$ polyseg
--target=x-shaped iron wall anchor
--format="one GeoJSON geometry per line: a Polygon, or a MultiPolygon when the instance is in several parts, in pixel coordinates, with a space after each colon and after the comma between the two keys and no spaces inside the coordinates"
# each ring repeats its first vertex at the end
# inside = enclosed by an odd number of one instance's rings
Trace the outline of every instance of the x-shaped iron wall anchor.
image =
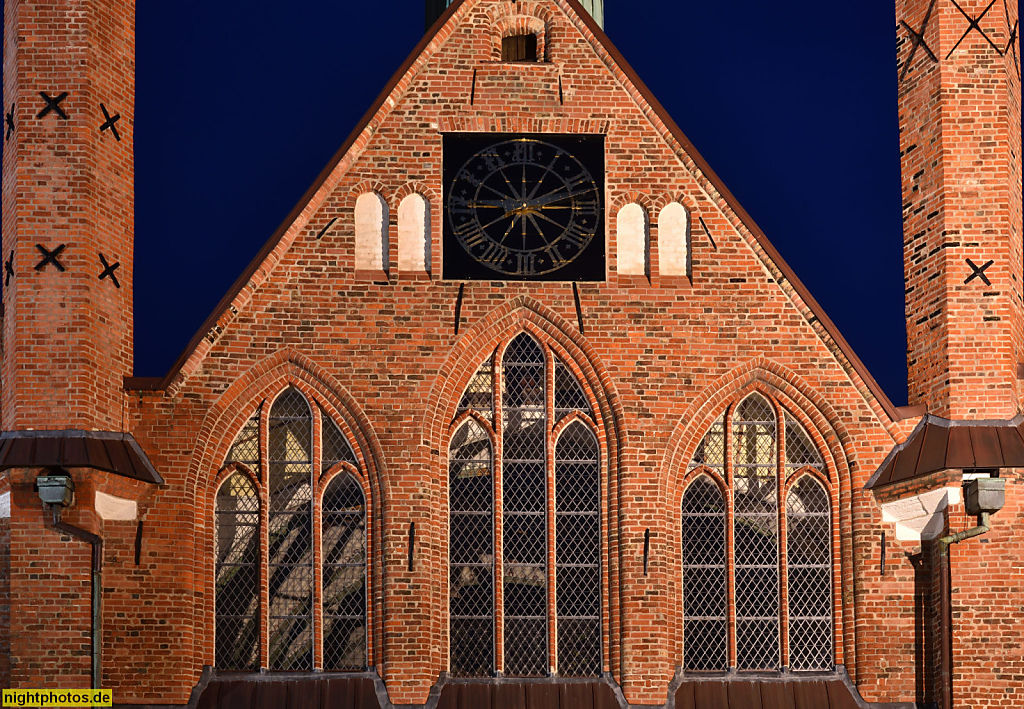
{"type": "Polygon", "coordinates": [[[59,104],[68,97],[68,92],[63,92],[55,98],[49,96],[46,92],[40,91],[40,95],[47,104],[41,109],[37,115],[37,119],[41,119],[53,111],[64,120],[68,120],[68,115],[59,104]]]}
{"type": "Polygon", "coordinates": [[[36,248],[43,255],[43,259],[33,268],[39,272],[44,269],[47,265],[52,263],[61,273],[67,270],[57,258],[66,247],[66,244],[61,244],[51,251],[40,244],[36,244],[36,248]]]}
{"type": "Polygon", "coordinates": [[[989,11],[994,4],[996,0],[991,0],[983,12],[976,18],[971,17],[955,0],[950,1],[969,22],[968,28],[950,51],[946,58],[948,59],[972,30],[977,30],[993,49],[1002,57],[1003,51],[996,45],[991,40],[980,27],[980,22],[989,11]]]}
{"type": "Polygon", "coordinates": [[[100,106],[102,112],[106,120],[99,128],[101,133],[109,128],[118,142],[121,140],[120,136],[115,124],[121,118],[120,114],[116,114],[112,117],[109,113],[102,102],[100,106]]]}
{"type": "Polygon", "coordinates": [[[976,265],[971,259],[966,259],[966,262],[972,270],[972,274],[965,279],[964,284],[969,283],[975,279],[980,278],[986,286],[991,286],[991,281],[984,273],[989,267],[993,265],[994,261],[990,260],[981,266],[976,265]]]}
{"type": "Polygon", "coordinates": [[[900,77],[901,83],[904,79],[919,47],[923,47],[932,61],[937,63],[939,61],[925,41],[924,36],[934,8],[936,0],[931,0],[919,31],[915,31],[906,21],[901,20],[901,23],[907,31],[911,37],[912,45],[909,56],[905,62],[900,77]]]}
{"type": "Polygon", "coordinates": [[[8,260],[4,264],[5,276],[4,287],[8,286],[11,278],[15,273],[13,267],[14,251],[13,249],[10,253],[8,260]]]}
{"type": "Polygon", "coordinates": [[[6,130],[5,141],[9,140],[12,133],[16,130],[14,119],[14,112],[16,104],[5,114],[6,130]]]}
{"type": "Polygon", "coordinates": [[[98,277],[100,281],[108,277],[111,279],[116,288],[120,288],[119,282],[114,272],[120,265],[119,261],[109,265],[103,253],[99,253],[99,259],[104,269],[102,273],[98,277]]]}

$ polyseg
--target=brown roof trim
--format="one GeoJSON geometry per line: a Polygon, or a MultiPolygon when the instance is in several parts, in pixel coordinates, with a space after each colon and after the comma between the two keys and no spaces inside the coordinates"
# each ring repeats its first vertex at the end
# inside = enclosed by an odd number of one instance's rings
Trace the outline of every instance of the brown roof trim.
{"type": "Polygon", "coordinates": [[[465,0],[455,0],[431,27],[391,78],[341,146],[289,213],[200,327],[156,389],[166,389],[177,375],[207,333],[212,329],[223,314],[281,240],[289,228],[347,153],[406,73],[437,33],[465,0]]]}
{"type": "MultiPolygon", "coordinates": [[[[861,378],[892,422],[903,418],[834,324],[769,240],[696,149],[593,18],[576,0],[565,0],[662,121],[687,154],[704,174],[790,283],[861,378]]],[[[288,229],[352,146],[405,74],[439,31],[465,0],[455,0],[431,27],[389,81],[342,146],[253,260],[232,286],[194,336],[162,382],[161,389],[166,388],[178,373],[206,334],[214,327],[223,313],[279,242],[288,229]]]]}
{"type": "Polygon", "coordinates": [[[907,440],[893,448],[879,468],[866,483],[864,489],[877,489],[888,485],[924,477],[940,470],[955,469],[991,469],[1024,467],[1024,416],[1019,415],[1009,421],[989,420],[967,421],[960,420],[954,421],[926,415],[911,433],[907,440]]]}
{"type": "Polygon", "coordinates": [[[126,391],[156,391],[161,389],[164,381],[164,377],[133,377],[125,376],[123,380],[123,386],[126,391]]]}
{"type": "Polygon", "coordinates": [[[163,484],[164,480],[155,469],[148,457],[130,433],[75,430],[43,430],[39,431],[7,431],[0,433],[0,471],[15,468],[91,468],[150,483],[163,484]]]}

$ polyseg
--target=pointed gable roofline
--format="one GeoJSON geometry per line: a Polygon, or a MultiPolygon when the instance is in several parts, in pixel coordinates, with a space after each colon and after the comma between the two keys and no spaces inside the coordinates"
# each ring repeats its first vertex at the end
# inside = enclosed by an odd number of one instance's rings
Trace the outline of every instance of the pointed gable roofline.
{"type": "MultiPolygon", "coordinates": [[[[568,13],[618,80],[623,83],[633,99],[666,140],[677,145],[684,164],[690,162],[695,176],[723,212],[732,217],[733,227],[751,238],[751,246],[850,376],[852,381],[886,426],[917,413],[895,407],[834,324],[752,218],[719,178],[591,16],[576,0],[554,0],[568,9],[568,13]]],[[[325,187],[351,152],[366,145],[373,133],[375,117],[381,119],[395,104],[391,97],[410,83],[413,74],[425,61],[424,55],[433,43],[438,47],[451,33],[442,32],[450,20],[471,0],[455,0],[431,27],[389,81],[340,148],[199,329],[164,378],[126,378],[126,387],[134,389],[163,390],[174,389],[199,365],[218,334],[267,276],[298,232],[301,217],[303,226],[329,192],[325,187]]]]}

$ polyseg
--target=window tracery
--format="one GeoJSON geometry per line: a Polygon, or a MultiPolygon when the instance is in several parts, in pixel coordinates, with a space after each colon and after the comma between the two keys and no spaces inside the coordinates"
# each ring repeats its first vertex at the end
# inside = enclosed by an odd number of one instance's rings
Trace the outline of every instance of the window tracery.
{"type": "Polygon", "coordinates": [[[519,334],[507,347],[497,365],[491,357],[472,377],[458,406],[459,416],[475,413],[454,428],[449,449],[450,573],[450,672],[463,676],[487,676],[499,670],[507,676],[541,676],[553,671],[562,676],[598,676],[602,668],[601,613],[600,458],[598,440],[590,422],[591,407],[579,382],[570,369],[526,333],[519,334]],[[501,458],[494,457],[492,439],[501,441],[501,458]],[[488,429],[491,422],[500,422],[499,432],[488,429]],[[501,588],[501,603],[495,599],[494,588],[501,588]],[[494,529],[500,518],[500,540],[494,529]]]}
{"type": "Polygon", "coordinates": [[[792,670],[830,670],[833,666],[833,638],[831,534],[831,501],[825,485],[809,472],[801,476],[786,497],[786,555],[780,559],[782,485],[779,470],[795,473],[806,469],[825,473],[824,459],[804,427],[787,411],[780,427],[775,403],[754,392],[728,410],[729,426],[724,413],[711,425],[697,447],[688,469],[705,468],[688,485],[682,500],[682,574],[684,634],[683,670],[728,670],[731,664],[739,670],[779,670],[785,656],[792,670]],[[725,496],[711,473],[730,481],[731,496],[725,496]],[[786,609],[782,609],[781,579],[788,579],[786,609]],[[787,621],[788,645],[783,648],[782,618],[787,621]],[[731,592],[732,608],[726,605],[731,592]],[[725,543],[731,531],[731,546],[725,543]]]}
{"type": "Polygon", "coordinates": [[[352,473],[358,471],[353,449],[338,426],[321,408],[316,418],[307,397],[291,386],[279,395],[261,422],[262,405],[244,425],[228,452],[227,461],[244,464],[257,475],[266,470],[265,479],[251,480],[241,472],[232,473],[218,490],[215,503],[216,577],[215,582],[216,666],[220,669],[258,669],[265,660],[269,669],[290,671],[366,669],[366,506],[362,488],[352,473]],[[331,477],[321,498],[317,498],[318,479],[341,463],[345,468],[331,477]],[[319,421],[322,450],[317,457],[313,447],[314,429],[319,421]],[[259,628],[266,624],[268,643],[261,656],[259,628]],[[314,545],[314,517],[320,518],[320,545],[314,545]],[[261,453],[262,429],[266,425],[267,449],[261,453]],[[314,593],[318,570],[323,594],[314,593]],[[265,504],[266,529],[261,524],[261,510],[265,504]],[[262,583],[266,593],[266,606],[260,601],[262,583]],[[266,579],[261,579],[260,566],[266,568],[266,579]]]}

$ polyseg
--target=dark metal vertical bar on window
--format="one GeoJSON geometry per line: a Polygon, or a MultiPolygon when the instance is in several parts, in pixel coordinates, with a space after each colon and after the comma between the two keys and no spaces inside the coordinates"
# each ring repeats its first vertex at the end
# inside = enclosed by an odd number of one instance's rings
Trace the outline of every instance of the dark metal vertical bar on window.
{"type": "Polygon", "coordinates": [[[140,565],[142,549],[143,531],[143,523],[141,520],[138,522],[135,541],[135,567],[140,565]]]}
{"type": "Polygon", "coordinates": [[[408,540],[408,551],[407,572],[413,572],[414,568],[415,531],[415,522],[411,522],[409,527],[408,540]]]}
{"type": "Polygon", "coordinates": [[[650,531],[649,528],[644,531],[643,556],[643,573],[645,577],[648,576],[649,564],[650,538],[650,531]]]}
{"type": "Polygon", "coordinates": [[[886,532],[882,531],[880,534],[880,576],[885,576],[886,560],[886,532]]]}
{"type": "Polygon", "coordinates": [[[465,283],[460,283],[455,305],[454,318],[454,334],[458,336],[459,330],[465,283]]]}

